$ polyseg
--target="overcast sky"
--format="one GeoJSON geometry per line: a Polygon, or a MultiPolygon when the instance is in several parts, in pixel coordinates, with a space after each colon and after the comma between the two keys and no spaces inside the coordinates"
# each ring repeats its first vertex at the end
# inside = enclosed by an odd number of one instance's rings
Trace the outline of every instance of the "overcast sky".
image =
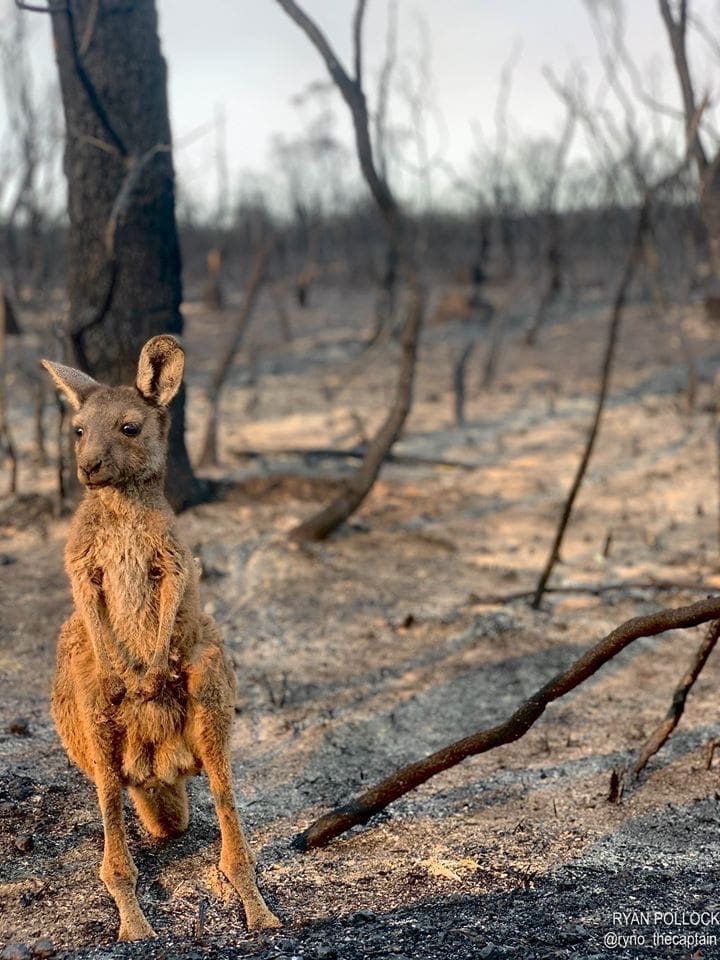
{"type": "MultiPolygon", "coordinates": [[[[549,65],[561,77],[576,63],[588,72],[592,85],[600,82],[601,68],[588,10],[583,0],[399,0],[399,51],[401,58],[415,55],[422,47],[423,25],[432,66],[432,98],[441,123],[430,122],[429,138],[451,164],[462,167],[473,147],[474,128],[492,140],[499,78],[503,65],[514,51],[517,57],[509,106],[511,129],[528,136],[558,136],[563,110],[541,73],[549,65]]],[[[301,131],[307,117],[292,99],[312,81],[326,78],[323,64],[305,36],[273,0],[158,0],[162,46],[169,65],[171,115],[176,142],[212,119],[219,105],[225,112],[228,161],[233,186],[249,178],[247,172],[266,170],[271,158],[270,142],[279,132],[289,140],[301,131]]],[[[627,42],[647,84],[660,99],[677,104],[679,97],[656,0],[625,0],[627,42]]],[[[177,151],[176,165],[187,190],[212,197],[214,136],[212,132],[177,151]]],[[[320,24],[346,63],[350,58],[350,22],[355,0],[305,0],[305,8],[320,24]]],[[[367,74],[371,100],[385,45],[388,0],[370,0],[366,24],[367,74]]],[[[25,13],[32,20],[33,50],[39,73],[50,81],[54,67],[46,17],[25,13]]],[[[693,40],[698,85],[702,92],[720,72],[720,63],[707,42],[693,40]]],[[[720,0],[692,0],[691,4],[720,44],[720,0]]],[[[340,98],[336,102],[340,136],[350,135],[340,98]]],[[[11,9],[13,0],[0,0],[0,24],[11,9]]]]}

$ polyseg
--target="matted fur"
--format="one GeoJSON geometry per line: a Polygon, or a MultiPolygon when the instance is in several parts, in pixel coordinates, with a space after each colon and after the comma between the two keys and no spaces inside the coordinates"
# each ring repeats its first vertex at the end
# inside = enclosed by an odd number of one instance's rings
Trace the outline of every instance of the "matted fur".
{"type": "Polygon", "coordinates": [[[133,940],[154,935],[135,895],[137,872],[125,839],[121,792],[127,787],[143,825],[156,838],[172,837],[186,829],[190,818],[185,779],[205,769],[216,805],[222,838],[220,868],[241,896],[250,928],[279,926],[257,889],[253,860],[239,824],[232,788],[228,746],[234,714],[234,676],[224,655],[221,635],[213,619],[200,612],[197,568],[188,549],[178,537],[173,514],[163,494],[169,420],[167,408],[181,384],[184,360],[180,345],[170,335],[151,339],[142,350],[135,387],[107,387],[69,367],[42,361],[73,407],[78,477],[86,489],[71,526],[64,557],[76,608],[60,631],[52,704],[53,718],[69,756],[96,785],[105,834],[104,854],[100,874],[120,911],[120,940],[133,940]]]}

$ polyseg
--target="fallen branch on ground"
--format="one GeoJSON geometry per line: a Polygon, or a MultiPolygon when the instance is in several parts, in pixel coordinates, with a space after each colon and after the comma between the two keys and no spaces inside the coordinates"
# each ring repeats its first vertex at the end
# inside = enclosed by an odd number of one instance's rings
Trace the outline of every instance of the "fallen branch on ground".
{"type": "Polygon", "coordinates": [[[402,768],[363,793],[354,800],[324,815],[309,826],[295,841],[302,850],[323,846],[352,827],[364,823],[391,803],[438,774],[469,758],[518,740],[529,730],[542,715],[549,704],[571,692],[637,639],[656,635],[672,630],[694,627],[720,617],[720,596],[714,596],[691,605],[634,618],[620,625],[566,669],[554,677],[520,705],[510,718],[495,726],[472,734],[402,768]]]}
{"type": "MultiPolygon", "coordinates": [[[[563,594],[574,594],[594,596],[599,596],[612,592],[630,590],[679,591],[711,594],[718,589],[717,585],[692,582],[665,580],[649,581],[622,581],[606,584],[576,584],[549,587],[545,589],[544,593],[563,594]]],[[[524,590],[506,594],[479,596],[471,593],[469,600],[471,605],[499,605],[532,598],[535,594],[535,590],[524,590]]]]}
{"type": "Polygon", "coordinates": [[[712,621],[696,651],[691,663],[674,692],[671,704],[665,718],[646,741],[640,750],[632,770],[637,777],[650,760],[667,741],[682,717],[688,695],[703,669],[720,636],[720,621],[712,621]]]}
{"type": "MultiPolygon", "coordinates": [[[[288,456],[330,460],[335,459],[344,459],[363,460],[367,453],[367,445],[362,445],[351,449],[319,448],[282,448],[263,450],[248,450],[238,449],[231,451],[232,455],[240,459],[244,458],[261,460],[270,457],[283,457],[288,456]]],[[[478,469],[479,465],[460,461],[425,457],[391,452],[385,457],[385,462],[409,466],[425,466],[464,470],[469,472],[478,469]]]]}

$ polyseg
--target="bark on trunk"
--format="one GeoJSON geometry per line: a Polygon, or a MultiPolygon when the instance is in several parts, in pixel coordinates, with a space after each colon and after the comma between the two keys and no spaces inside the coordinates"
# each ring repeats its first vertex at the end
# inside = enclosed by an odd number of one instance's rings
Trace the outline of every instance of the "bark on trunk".
{"type": "Polygon", "coordinates": [[[700,195],[701,213],[707,236],[708,250],[708,260],[710,270],[705,293],[705,307],[707,316],[716,321],[720,320],[720,172],[712,169],[707,169],[701,186],[700,195]]]}
{"type": "MultiPolygon", "coordinates": [[[[166,66],[160,49],[154,0],[138,0],[131,4],[110,0],[98,5],[89,0],[71,0],[68,13],[55,13],[52,18],[58,68],[67,130],[64,165],[68,185],[69,237],[69,292],[72,341],[78,361],[96,378],[108,383],[133,382],[139,350],[149,337],[164,332],[182,334],[181,297],[181,263],[175,217],[174,176],[166,87],[166,66]],[[132,186],[132,195],[117,204],[131,168],[142,160],[142,170],[132,186]],[[109,254],[107,228],[120,209],[109,254]]],[[[166,490],[175,509],[186,507],[197,498],[198,489],[185,446],[185,396],[182,390],[174,402],[166,490]]]]}

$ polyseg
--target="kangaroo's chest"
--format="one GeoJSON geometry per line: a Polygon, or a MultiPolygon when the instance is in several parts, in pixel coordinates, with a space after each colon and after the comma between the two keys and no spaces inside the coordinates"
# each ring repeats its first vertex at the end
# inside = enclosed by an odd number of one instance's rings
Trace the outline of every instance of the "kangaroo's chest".
{"type": "Polygon", "coordinates": [[[158,545],[153,538],[146,536],[142,530],[122,529],[114,531],[112,537],[98,536],[95,543],[91,566],[91,575],[102,591],[102,595],[112,623],[120,637],[129,641],[157,630],[158,618],[158,545]]]}

